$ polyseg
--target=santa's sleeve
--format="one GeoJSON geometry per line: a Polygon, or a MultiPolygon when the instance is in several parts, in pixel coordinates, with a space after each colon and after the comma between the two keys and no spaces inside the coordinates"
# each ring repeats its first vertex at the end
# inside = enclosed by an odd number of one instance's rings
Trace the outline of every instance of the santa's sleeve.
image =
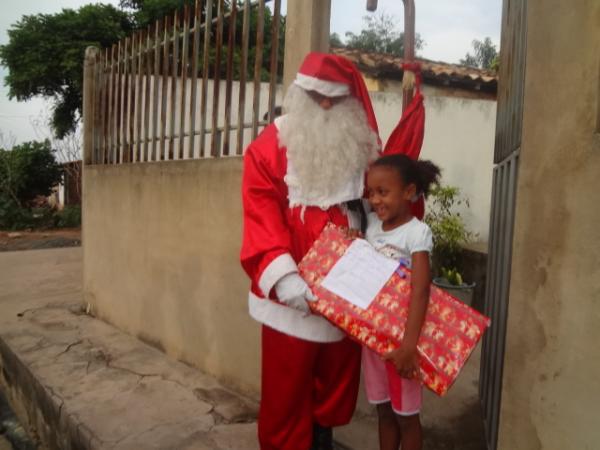
{"type": "Polygon", "coordinates": [[[297,266],[290,253],[290,233],[284,215],[287,208],[287,200],[285,196],[285,191],[281,189],[281,181],[274,172],[274,168],[263,158],[258,150],[251,145],[245,153],[242,186],[243,214],[244,227],[241,254],[241,263],[244,269],[251,279],[254,288],[258,287],[266,298],[278,280],[290,273],[297,271],[297,266]]]}

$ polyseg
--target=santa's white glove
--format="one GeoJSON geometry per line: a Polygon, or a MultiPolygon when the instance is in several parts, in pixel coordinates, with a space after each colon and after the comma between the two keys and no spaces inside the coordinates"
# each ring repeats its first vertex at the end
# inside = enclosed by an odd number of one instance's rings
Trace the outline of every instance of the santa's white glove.
{"type": "Polygon", "coordinates": [[[275,291],[280,302],[288,306],[308,314],[310,312],[307,301],[315,301],[316,299],[309,287],[302,277],[297,273],[290,273],[281,278],[275,285],[275,291]]]}

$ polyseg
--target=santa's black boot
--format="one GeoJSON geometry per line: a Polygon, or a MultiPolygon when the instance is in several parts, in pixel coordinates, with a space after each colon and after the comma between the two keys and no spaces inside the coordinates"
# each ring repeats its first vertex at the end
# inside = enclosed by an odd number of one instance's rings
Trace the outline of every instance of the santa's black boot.
{"type": "Polygon", "coordinates": [[[333,443],[333,439],[332,428],[328,427],[324,427],[320,425],[315,423],[313,426],[313,436],[312,445],[310,450],[334,450],[333,443]]]}

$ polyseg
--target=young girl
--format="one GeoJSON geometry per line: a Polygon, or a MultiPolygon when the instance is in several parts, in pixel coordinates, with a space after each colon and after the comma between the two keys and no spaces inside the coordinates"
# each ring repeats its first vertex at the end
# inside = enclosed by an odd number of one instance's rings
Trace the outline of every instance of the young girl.
{"type": "Polygon", "coordinates": [[[431,183],[437,183],[440,173],[439,168],[429,161],[414,161],[404,155],[389,155],[378,159],[371,167],[367,176],[368,199],[373,212],[369,213],[366,238],[375,248],[389,257],[404,261],[411,269],[411,298],[404,338],[401,346],[383,359],[367,348],[363,348],[363,371],[368,400],[378,407],[380,450],[398,450],[400,443],[402,450],[420,450],[422,446],[422,434],[419,416],[422,400],[422,388],[418,378],[418,364],[417,343],[428,305],[430,277],[429,254],[432,249],[432,236],[430,228],[411,214],[411,204],[421,195],[427,196],[431,183]]]}

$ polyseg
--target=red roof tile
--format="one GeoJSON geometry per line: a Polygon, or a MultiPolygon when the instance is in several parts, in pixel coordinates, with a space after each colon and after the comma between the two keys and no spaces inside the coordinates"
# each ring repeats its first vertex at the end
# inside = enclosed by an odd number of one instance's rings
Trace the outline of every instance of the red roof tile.
{"type": "MultiPolygon", "coordinates": [[[[421,63],[422,76],[425,83],[459,88],[471,90],[478,90],[490,93],[496,93],[498,79],[497,74],[493,71],[417,58],[417,62],[421,63]]],[[[403,72],[402,65],[405,59],[393,55],[373,53],[347,48],[331,48],[332,53],[344,56],[354,62],[360,70],[372,77],[378,78],[401,79],[403,72]]]]}

